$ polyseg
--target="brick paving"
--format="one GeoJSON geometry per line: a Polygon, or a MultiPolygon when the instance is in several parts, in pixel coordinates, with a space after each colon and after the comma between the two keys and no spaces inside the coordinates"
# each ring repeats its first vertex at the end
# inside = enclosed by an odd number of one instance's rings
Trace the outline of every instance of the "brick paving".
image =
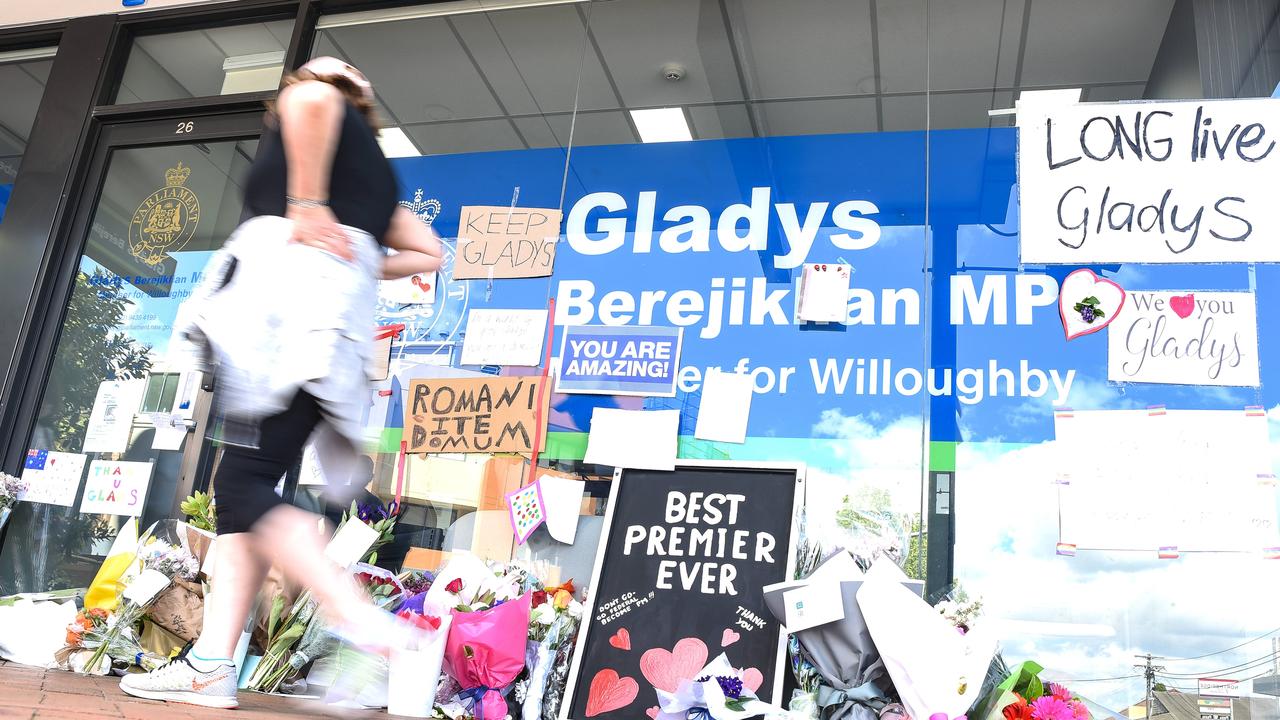
{"type": "MultiPolygon", "coordinates": [[[[233,718],[237,720],[260,720],[325,716],[325,708],[318,701],[269,696],[241,691],[238,710],[223,710],[145,700],[125,695],[118,687],[119,678],[113,677],[84,676],[62,671],[46,670],[0,661],[0,720],[26,720],[50,718],[82,720],[97,720],[107,718],[123,718],[127,720],[202,720],[210,718],[233,718]]],[[[343,718],[391,718],[398,717],[375,711],[344,711],[343,718]]]]}

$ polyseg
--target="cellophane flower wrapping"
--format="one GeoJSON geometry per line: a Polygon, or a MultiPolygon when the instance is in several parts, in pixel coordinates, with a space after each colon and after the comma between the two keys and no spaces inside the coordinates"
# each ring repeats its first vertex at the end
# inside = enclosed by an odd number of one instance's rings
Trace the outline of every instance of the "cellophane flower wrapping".
{"type": "MultiPolygon", "coordinates": [[[[581,611],[575,615],[568,612],[556,615],[549,628],[541,640],[529,640],[526,656],[526,666],[530,669],[526,695],[522,702],[521,713],[522,720],[542,720],[547,699],[548,679],[562,645],[572,646],[580,621],[581,611]]],[[[559,695],[555,695],[556,703],[557,710],[559,695]]]]}
{"type": "Polygon", "coordinates": [[[759,700],[752,691],[743,685],[743,672],[732,666],[726,654],[722,653],[702,669],[695,680],[682,680],[675,694],[656,689],[659,700],[659,712],[655,720],[685,720],[696,715],[708,715],[715,720],[741,720],[771,713],[786,713],[782,709],[759,700]]]}
{"type": "Polygon", "coordinates": [[[460,695],[478,720],[503,720],[509,710],[502,693],[524,669],[531,601],[529,593],[516,599],[476,612],[453,611],[453,622],[446,646],[444,662],[446,672],[464,688],[460,695]]]}
{"type": "Polygon", "coordinates": [[[444,657],[453,617],[444,609],[427,607],[422,614],[406,608],[397,615],[414,625],[419,632],[407,637],[402,647],[392,649],[389,661],[388,686],[388,710],[391,714],[424,717],[431,713],[442,673],[444,657]]]}

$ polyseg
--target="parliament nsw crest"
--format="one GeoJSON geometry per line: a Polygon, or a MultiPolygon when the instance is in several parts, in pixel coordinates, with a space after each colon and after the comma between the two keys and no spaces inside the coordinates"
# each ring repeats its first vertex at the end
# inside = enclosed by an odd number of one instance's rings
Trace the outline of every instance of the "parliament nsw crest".
{"type": "Polygon", "coordinates": [[[179,162],[177,166],[165,171],[165,186],[145,198],[132,216],[129,229],[129,244],[132,255],[147,265],[153,267],[160,265],[170,253],[181,250],[195,234],[200,219],[201,211],[198,198],[185,184],[192,170],[179,162]]]}

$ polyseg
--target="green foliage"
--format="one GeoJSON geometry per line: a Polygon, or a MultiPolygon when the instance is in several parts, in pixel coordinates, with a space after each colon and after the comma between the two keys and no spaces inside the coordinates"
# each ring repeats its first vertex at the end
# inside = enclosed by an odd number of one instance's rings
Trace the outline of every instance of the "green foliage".
{"type": "Polygon", "coordinates": [[[192,495],[188,496],[180,505],[180,509],[187,517],[188,523],[198,529],[212,532],[216,531],[216,512],[210,495],[196,490],[192,495]]]}

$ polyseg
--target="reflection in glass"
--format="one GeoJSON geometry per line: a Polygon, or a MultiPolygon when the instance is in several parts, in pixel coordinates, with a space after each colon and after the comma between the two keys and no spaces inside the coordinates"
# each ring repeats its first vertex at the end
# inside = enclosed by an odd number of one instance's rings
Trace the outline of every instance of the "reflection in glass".
{"type": "Polygon", "coordinates": [[[292,19],[170,33],[138,36],[134,39],[120,87],[115,96],[115,103],[144,102],[275,90],[280,80],[293,26],[292,19]]]}
{"type": "MultiPolygon", "coordinates": [[[[155,463],[140,521],[145,524],[171,515],[183,453],[175,450],[154,450],[156,430],[149,412],[181,411],[186,378],[170,366],[168,341],[176,311],[213,251],[220,247],[240,219],[241,197],[240,181],[256,150],[256,140],[116,150],[111,160],[77,272],[30,448],[81,453],[99,385],[106,380],[138,379],[147,383],[136,407],[118,408],[133,422],[125,444],[116,453],[90,453],[90,460],[123,460],[155,463]]],[[[0,550],[0,594],[86,585],[106,548],[99,541],[112,536],[122,517],[79,514],[76,507],[23,503],[15,509],[6,543],[0,550]]]]}
{"type": "Polygon", "coordinates": [[[13,185],[16,180],[52,64],[56,48],[42,48],[0,54],[0,86],[3,90],[4,101],[0,103],[0,220],[3,219],[13,185]]]}

